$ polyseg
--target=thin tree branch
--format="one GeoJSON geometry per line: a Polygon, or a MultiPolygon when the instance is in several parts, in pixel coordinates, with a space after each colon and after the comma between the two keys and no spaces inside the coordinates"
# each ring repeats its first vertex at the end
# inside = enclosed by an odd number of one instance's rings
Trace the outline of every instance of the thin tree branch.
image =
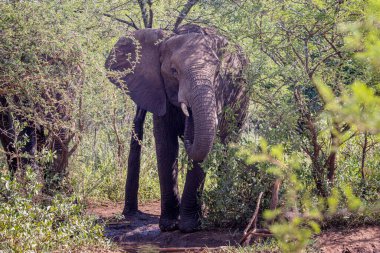
{"type": "Polygon", "coordinates": [[[149,18],[147,12],[146,5],[144,0],[138,0],[138,3],[140,7],[142,17],[144,25],[145,28],[149,28],[149,18]]]}
{"type": "Polygon", "coordinates": [[[152,0],[148,0],[149,10],[149,17],[148,24],[148,28],[152,28],[153,26],[153,15],[152,4],[152,0]]]}
{"type": "Polygon", "coordinates": [[[254,229],[256,228],[257,220],[257,218],[261,202],[261,197],[262,199],[263,192],[260,192],[260,193],[257,200],[256,207],[255,211],[248,225],[244,231],[244,235],[246,235],[251,228],[253,224],[254,229]]]}
{"type": "Polygon", "coordinates": [[[177,30],[177,29],[182,22],[190,11],[193,6],[199,2],[199,0],[188,0],[188,1],[184,6],[176,20],[173,31],[177,30]]]}
{"type": "Polygon", "coordinates": [[[270,237],[272,236],[271,232],[267,229],[257,229],[257,224],[259,209],[260,209],[261,199],[263,195],[263,192],[260,192],[259,196],[257,200],[256,207],[255,211],[249,223],[244,231],[242,239],[240,241],[240,245],[247,245],[249,244],[252,237],[252,236],[265,237],[270,237]]]}
{"type": "Polygon", "coordinates": [[[323,36],[323,37],[326,41],[336,53],[339,57],[341,59],[343,59],[343,57],[340,50],[339,51],[335,45],[334,45],[333,41],[331,41],[327,38],[326,34],[321,35],[323,36]]]}
{"type": "Polygon", "coordinates": [[[132,24],[133,24],[135,29],[137,30],[141,29],[136,25],[136,21],[135,23],[134,21],[128,14],[124,14],[127,16],[125,17],[129,17],[128,18],[132,24]]]}
{"type": "Polygon", "coordinates": [[[313,75],[319,66],[331,57],[337,55],[338,53],[334,51],[334,52],[326,56],[318,62],[316,64],[312,69],[313,70],[309,71],[309,76],[313,76],[313,75]]]}
{"type": "Polygon", "coordinates": [[[347,142],[349,140],[356,136],[358,132],[355,132],[346,139],[341,141],[341,144],[343,144],[347,142]]]}
{"type": "Polygon", "coordinates": [[[135,23],[133,21],[131,22],[118,18],[112,15],[107,13],[103,13],[103,17],[104,16],[108,17],[116,21],[126,24],[131,27],[132,27],[137,30],[139,29],[135,23]]]}
{"type": "Polygon", "coordinates": [[[365,172],[364,174],[365,161],[367,153],[368,138],[368,134],[366,131],[364,134],[364,142],[362,148],[361,166],[360,170],[362,178],[362,181],[365,182],[365,172]]]}

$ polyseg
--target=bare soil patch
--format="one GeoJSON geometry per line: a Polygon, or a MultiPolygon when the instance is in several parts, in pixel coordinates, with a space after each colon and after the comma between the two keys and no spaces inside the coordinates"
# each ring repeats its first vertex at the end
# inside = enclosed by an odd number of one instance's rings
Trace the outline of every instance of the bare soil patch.
{"type": "MultiPolygon", "coordinates": [[[[243,233],[226,229],[203,230],[198,232],[188,234],[184,234],[178,231],[170,232],[160,232],[158,225],[160,210],[160,202],[157,201],[140,206],[141,213],[133,217],[127,217],[124,219],[118,219],[122,211],[123,203],[89,203],[87,210],[88,214],[96,215],[106,222],[105,235],[109,238],[116,242],[127,252],[168,252],[201,251],[205,249],[219,248],[223,246],[237,246],[243,233]]],[[[317,252],[330,253],[380,253],[380,226],[370,226],[347,229],[338,229],[325,231],[315,239],[316,243],[313,247],[317,252]]]]}
{"type": "Polygon", "coordinates": [[[318,237],[316,245],[320,250],[321,253],[351,253],[355,252],[362,253],[380,253],[380,226],[370,226],[368,227],[362,227],[347,229],[342,230],[342,229],[337,230],[337,229],[326,231],[324,232],[318,237]]]}
{"type": "Polygon", "coordinates": [[[237,245],[241,236],[241,232],[236,232],[225,229],[203,230],[195,233],[185,234],[178,231],[170,232],[161,232],[158,225],[160,212],[160,201],[149,203],[139,207],[141,213],[135,216],[117,220],[114,216],[120,215],[123,207],[123,203],[99,203],[95,204],[91,203],[88,205],[87,212],[89,214],[97,215],[106,222],[105,235],[110,238],[124,248],[128,252],[153,252],[159,251],[164,252],[182,252],[186,250],[196,250],[196,251],[224,246],[232,246],[237,245]]]}

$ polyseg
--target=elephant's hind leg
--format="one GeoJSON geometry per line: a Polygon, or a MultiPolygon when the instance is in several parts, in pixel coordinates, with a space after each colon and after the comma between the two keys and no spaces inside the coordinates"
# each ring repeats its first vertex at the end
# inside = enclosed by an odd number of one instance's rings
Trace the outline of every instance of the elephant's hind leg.
{"type": "Polygon", "coordinates": [[[161,231],[171,231],[177,229],[178,225],[179,209],[179,198],[177,181],[178,167],[177,161],[179,145],[177,132],[175,128],[173,119],[171,113],[168,113],[162,117],[154,116],[154,133],[156,145],[157,160],[161,194],[161,214],[159,224],[161,231]]]}

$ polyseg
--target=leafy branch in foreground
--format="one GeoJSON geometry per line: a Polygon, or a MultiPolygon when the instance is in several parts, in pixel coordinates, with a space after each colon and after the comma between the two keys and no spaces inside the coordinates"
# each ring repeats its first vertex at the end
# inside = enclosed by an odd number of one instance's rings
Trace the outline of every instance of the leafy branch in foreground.
{"type": "Polygon", "coordinates": [[[371,207],[367,207],[359,198],[355,196],[351,188],[347,185],[340,187],[336,187],[332,189],[332,194],[327,198],[312,196],[310,192],[306,191],[305,184],[301,181],[297,175],[303,169],[301,165],[302,157],[297,152],[290,155],[285,154],[282,145],[277,145],[270,147],[265,140],[260,140],[261,153],[256,154],[252,154],[249,150],[244,148],[239,151],[238,156],[243,157],[248,165],[259,163],[267,163],[269,166],[266,172],[273,175],[278,179],[282,181],[286,190],[281,197],[281,203],[280,207],[274,210],[265,210],[263,214],[266,221],[266,225],[277,240],[278,245],[283,252],[301,252],[309,243],[312,236],[320,233],[323,222],[332,218],[342,209],[346,208],[349,210],[344,215],[355,214],[365,216],[375,215],[376,210],[372,210],[371,207]]]}

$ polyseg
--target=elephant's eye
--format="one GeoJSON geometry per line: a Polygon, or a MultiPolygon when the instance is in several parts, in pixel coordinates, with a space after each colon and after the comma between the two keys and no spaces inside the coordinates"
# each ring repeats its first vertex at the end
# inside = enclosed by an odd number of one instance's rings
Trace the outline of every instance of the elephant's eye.
{"type": "Polygon", "coordinates": [[[172,73],[175,77],[178,73],[176,69],[172,67],[171,70],[172,73]]]}

